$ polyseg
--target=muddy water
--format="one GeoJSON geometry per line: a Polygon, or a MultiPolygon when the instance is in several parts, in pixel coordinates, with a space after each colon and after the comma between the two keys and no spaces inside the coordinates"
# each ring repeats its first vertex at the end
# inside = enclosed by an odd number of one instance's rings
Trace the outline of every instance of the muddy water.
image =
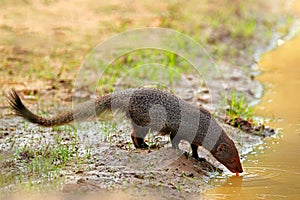
{"type": "Polygon", "coordinates": [[[231,176],[224,183],[224,179],[216,179],[212,184],[218,187],[207,192],[207,199],[300,199],[300,102],[300,32],[295,38],[283,44],[272,51],[263,55],[259,64],[263,73],[258,78],[265,86],[265,93],[261,103],[256,108],[256,115],[272,119],[267,124],[273,127],[281,128],[279,135],[275,138],[270,138],[266,139],[266,143],[260,146],[256,149],[256,153],[247,156],[246,160],[243,164],[245,171],[241,177],[231,176]]]}

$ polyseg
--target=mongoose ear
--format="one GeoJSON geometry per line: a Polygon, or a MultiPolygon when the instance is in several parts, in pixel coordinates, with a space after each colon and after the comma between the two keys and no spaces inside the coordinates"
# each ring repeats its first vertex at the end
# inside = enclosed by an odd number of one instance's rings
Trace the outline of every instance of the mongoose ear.
{"type": "Polygon", "coordinates": [[[230,148],[228,144],[222,143],[218,146],[217,151],[218,152],[227,152],[229,149],[230,148]]]}

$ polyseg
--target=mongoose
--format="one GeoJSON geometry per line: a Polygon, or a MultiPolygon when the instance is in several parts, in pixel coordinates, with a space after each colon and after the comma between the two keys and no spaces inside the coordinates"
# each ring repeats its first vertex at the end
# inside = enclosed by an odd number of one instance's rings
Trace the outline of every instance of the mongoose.
{"type": "Polygon", "coordinates": [[[232,172],[237,174],[243,172],[238,152],[234,143],[227,135],[214,118],[205,108],[192,105],[184,101],[172,94],[168,92],[156,89],[148,88],[136,88],[134,89],[128,89],[105,95],[81,104],[72,110],[50,118],[41,117],[28,110],[23,104],[15,90],[12,90],[8,96],[8,100],[16,115],[20,116],[26,119],[27,121],[47,127],[66,124],[76,120],[84,120],[91,117],[99,115],[107,111],[121,111],[125,113],[126,117],[130,119],[132,126],[132,131],[131,136],[133,143],[136,148],[147,148],[148,146],[144,141],[145,136],[151,131],[157,131],[161,134],[169,134],[173,148],[178,148],[179,141],[185,140],[191,143],[192,155],[195,159],[199,159],[197,150],[198,146],[202,146],[208,150],[220,162],[224,165],[232,172]]]}

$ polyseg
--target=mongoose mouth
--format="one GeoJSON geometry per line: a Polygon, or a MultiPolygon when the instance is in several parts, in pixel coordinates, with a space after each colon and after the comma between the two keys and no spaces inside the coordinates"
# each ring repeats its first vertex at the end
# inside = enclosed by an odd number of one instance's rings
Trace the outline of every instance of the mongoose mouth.
{"type": "Polygon", "coordinates": [[[243,171],[242,167],[240,163],[238,164],[233,164],[235,163],[226,165],[227,168],[233,173],[242,173],[243,171]]]}

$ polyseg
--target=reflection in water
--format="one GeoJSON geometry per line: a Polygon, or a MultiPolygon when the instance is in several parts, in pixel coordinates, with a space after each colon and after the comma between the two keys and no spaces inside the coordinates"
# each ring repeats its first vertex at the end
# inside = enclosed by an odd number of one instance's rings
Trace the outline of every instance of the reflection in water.
{"type": "Polygon", "coordinates": [[[232,194],[232,193],[239,194],[241,192],[241,188],[243,180],[243,176],[233,176],[229,177],[226,181],[222,186],[222,187],[226,187],[228,189],[225,191],[223,191],[223,193],[227,194],[225,193],[232,194]]]}
{"type": "MultiPolygon", "coordinates": [[[[208,199],[239,199],[242,197],[248,199],[250,199],[256,196],[260,198],[266,197],[272,197],[272,199],[287,197],[287,195],[276,194],[276,191],[274,191],[274,194],[268,193],[267,191],[270,184],[270,180],[279,180],[283,174],[289,174],[292,176],[297,176],[296,172],[291,172],[287,170],[280,169],[267,167],[245,167],[245,171],[241,176],[237,176],[233,175],[228,178],[222,177],[212,180],[214,181],[212,184],[217,187],[209,191],[206,195],[208,199]]],[[[275,185],[280,183],[273,183],[275,185]]]]}
{"type": "MultiPolygon", "coordinates": [[[[234,199],[235,196],[240,196],[242,188],[243,178],[245,177],[241,176],[232,176],[228,178],[227,178],[225,182],[225,183],[222,184],[220,188],[216,188],[213,193],[209,193],[206,197],[209,199],[234,199]]],[[[221,181],[223,180],[219,180],[220,182],[221,181]]],[[[216,180],[215,181],[219,182],[216,180]]]]}

